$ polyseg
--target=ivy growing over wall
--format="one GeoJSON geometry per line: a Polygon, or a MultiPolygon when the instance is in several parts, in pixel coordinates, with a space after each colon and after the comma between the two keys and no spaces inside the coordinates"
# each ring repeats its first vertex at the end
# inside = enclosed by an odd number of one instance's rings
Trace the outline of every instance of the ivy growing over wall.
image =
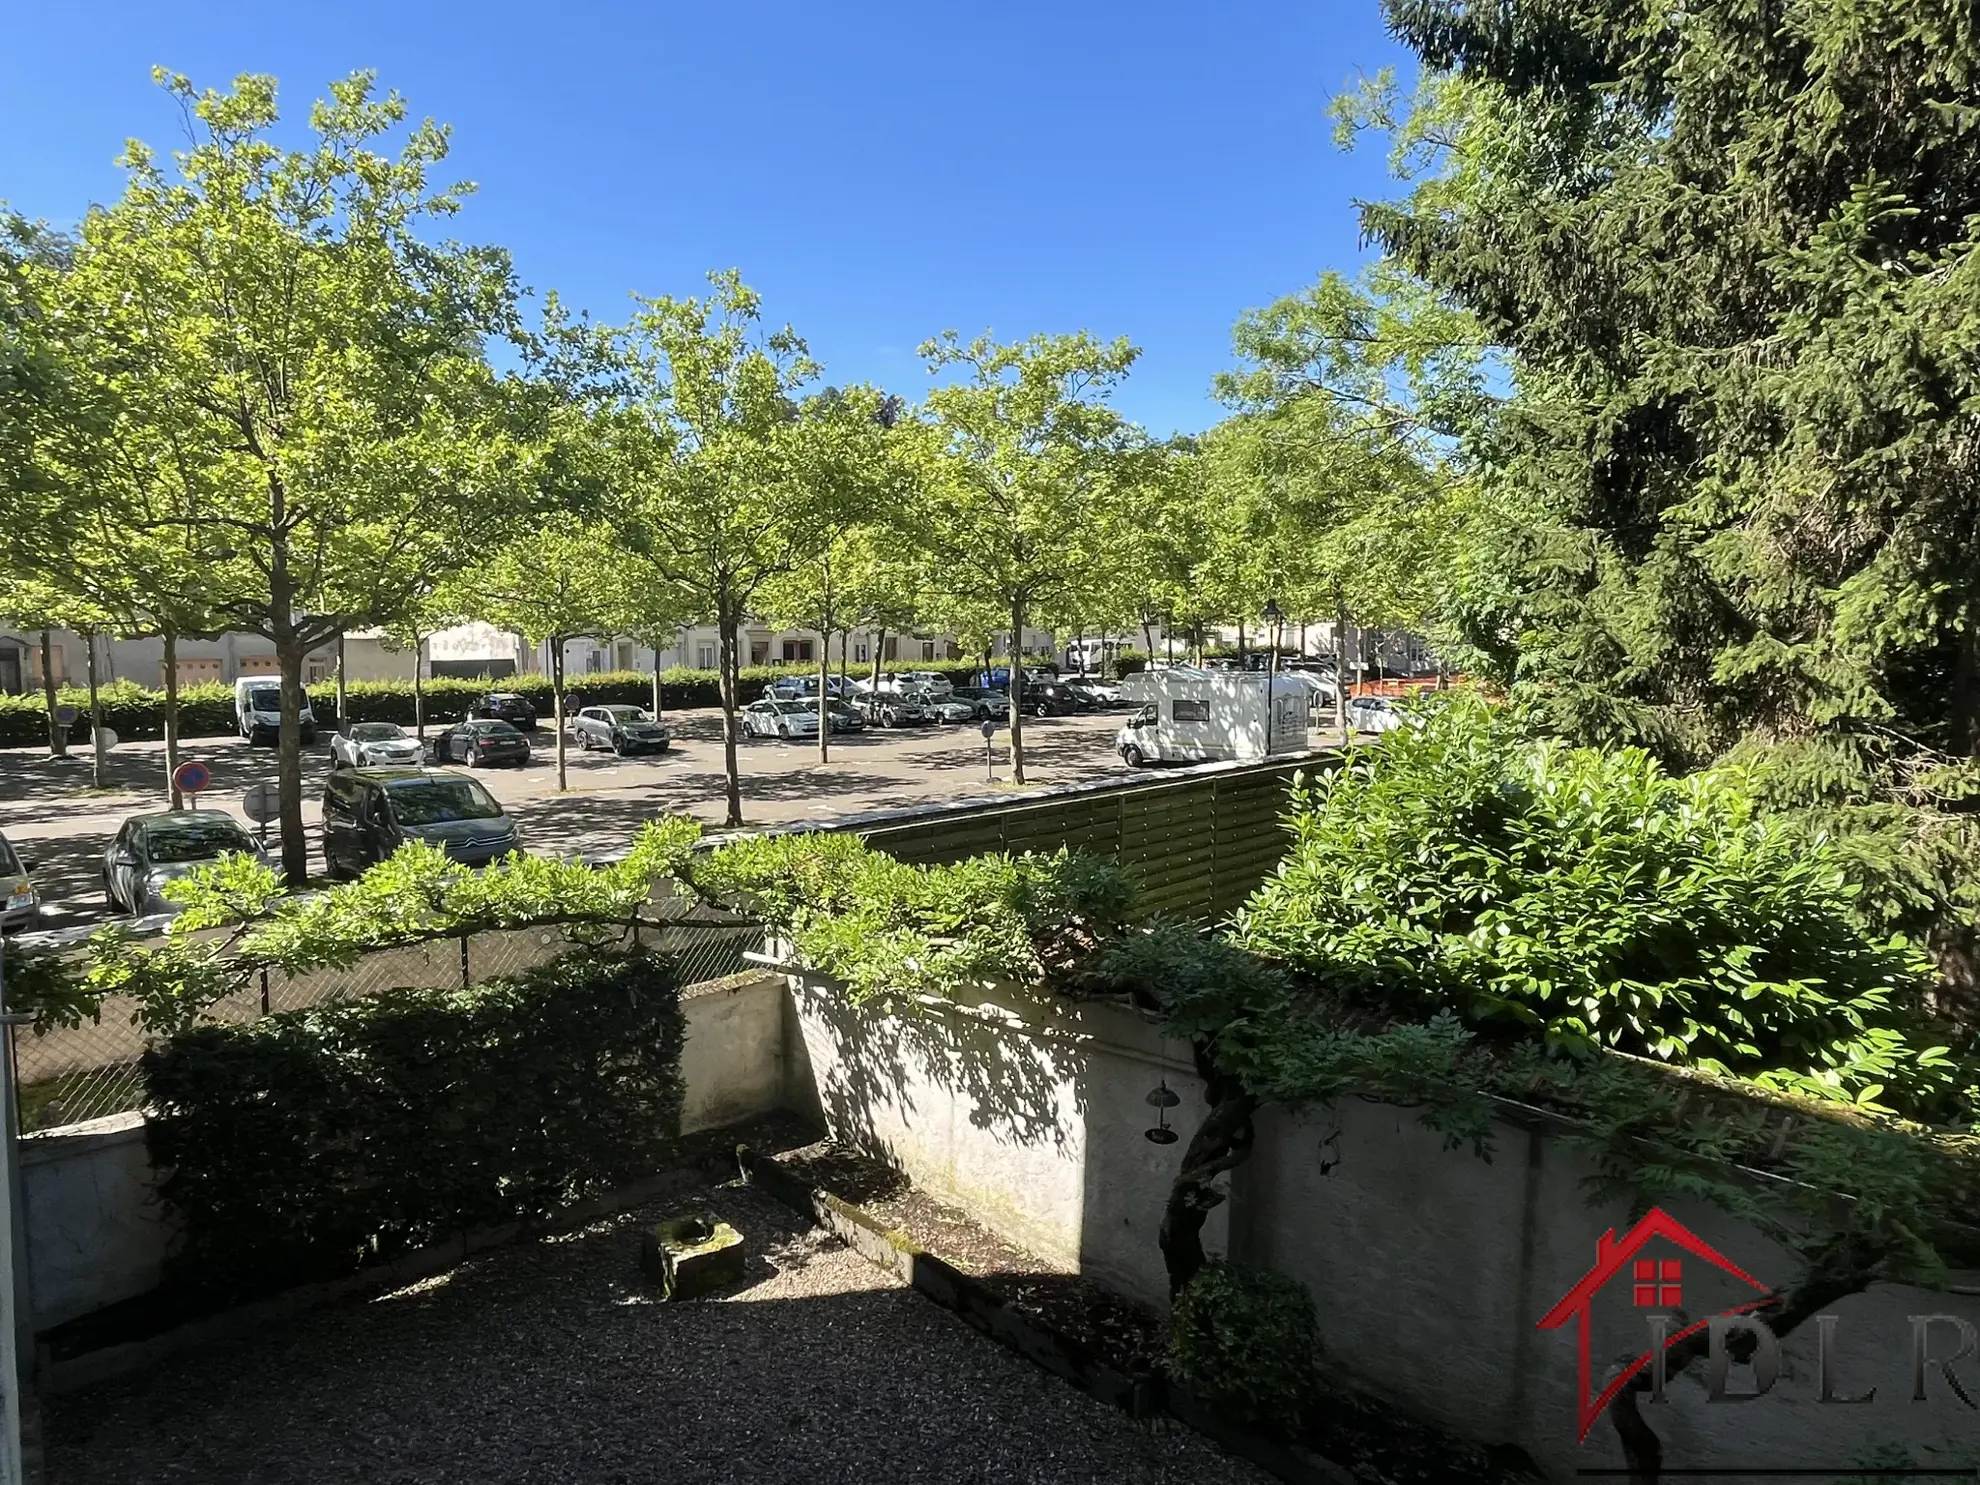
{"type": "Polygon", "coordinates": [[[232,1297],[341,1273],[465,1229],[549,1213],[595,1191],[650,1174],[662,1164],[680,1123],[682,1025],[676,984],[666,960],[654,954],[602,955],[579,952],[527,973],[461,990],[403,989],[241,1024],[211,1023],[179,1031],[145,1054],[144,1073],[152,1112],[148,1133],[165,1200],[184,1224],[180,1276],[196,1287],[232,1297]]]}

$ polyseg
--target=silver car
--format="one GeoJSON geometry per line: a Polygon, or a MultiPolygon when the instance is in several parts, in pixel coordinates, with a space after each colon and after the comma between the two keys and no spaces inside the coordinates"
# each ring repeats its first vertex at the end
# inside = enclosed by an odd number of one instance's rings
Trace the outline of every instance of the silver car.
{"type": "Polygon", "coordinates": [[[767,697],[751,704],[743,710],[741,717],[744,733],[750,736],[789,739],[818,736],[818,714],[816,704],[777,700],[767,697]]]}
{"type": "Polygon", "coordinates": [[[668,728],[644,709],[630,704],[589,706],[580,710],[572,721],[572,732],[580,749],[603,748],[618,754],[640,751],[667,751],[671,740],[668,728]]]}
{"type": "Polygon", "coordinates": [[[268,863],[269,856],[231,815],[215,810],[188,810],[135,816],[127,819],[103,856],[102,877],[109,905],[138,917],[173,910],[162,894],[166,884],[207,864],[239,853],[268,863]]]}
{"type": "Polygon", "coordinates": [[[361,722],[332,738],[331,745],[333,768],[355,768],[372,766],[417,765],[423,757],[422,743],[397,724],[386,722],[361,722]]]}
{"type": "Polygon", "coordinates": [[[978,708],[974,701],[947,695],[940,696],[927,692],[905,692],[905,699],[921,709],[923,714],[943,723],[965,723],[977,720],[978,708]]]}
{"type": "Polygon", "coordinates": [[[29,875],[37,863],[22,860],[4,835],[0,835],[0,933],[12,933],[33,927],[38,919],[41,901],[29,875]]]}

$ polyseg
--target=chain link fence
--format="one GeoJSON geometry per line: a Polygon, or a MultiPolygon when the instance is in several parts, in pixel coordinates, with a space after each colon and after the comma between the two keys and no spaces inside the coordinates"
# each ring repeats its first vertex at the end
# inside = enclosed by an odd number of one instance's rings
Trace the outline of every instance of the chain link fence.
{"type": "MultiPolygon", "coordinates": [[[[348,968],[326,968],[295,976],[264,970],[257,984],[208,1008],[207,1019],[242,1022],[399,988],[462,988],[526,971],[577,947],[561,927],[547,926],[439,938],[370,952],[348,968]]],[[[150,1038],[133,1020],[133,1002],[114,996],[103,1003],[100,1019],[72,1028],[11,1028],[20,1129],[27,1133],[137,1110],[145,1103],[140,1059],[150,1038]]],[[[764,948],[760,926],[702,920],[683,902],[663,898],[655,903],[651,917],[621,940],[665,953],[674,960],[682,989],[739,973],[751,968],[744,955],[764,948]]]]}

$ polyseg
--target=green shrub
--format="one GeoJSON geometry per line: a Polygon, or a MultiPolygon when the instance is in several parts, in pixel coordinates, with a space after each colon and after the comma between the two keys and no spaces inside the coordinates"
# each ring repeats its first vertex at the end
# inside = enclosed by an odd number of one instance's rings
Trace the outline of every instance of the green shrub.
{"type": "Polygon", "coordinates": [[[1597,1045],[1827,1096],[1872,1101],[1888,1086],[1914,1111],[1951,1086],[1953,1067],[1931,1040],[1919,1009],[1930,966],[1909,942],[1872,936],[1858,924],[1837,855],[1827,842],[1761,813],[1735,774],[1669,776],[1643,751],[1579,749],[1527,736],[1519,715],[1459,696],[1295,792],[1292,852],[1238,918],[1242,943],[1410,1017],[1451,1006],[1476,1022],[1505,1019],[1541,1029],[1554,1044],[1597,1045]]]}
{"type": "Polygon", "coordinates": [[[1170,1322],[1170,1370],[1205,1403],[1236,1422],[1295,1435],[1315,1393],[1316,1327],[1311,1299],[1303,1286],[1275,1272],[1212,1261],[1195,1275],[1176,1298],[1170,1322]]]}
{"type": "Polygon", "coordinates": [[[847,834],[802,834],[742,838],[690,863],[693,884],[705,895],[746,909],[787,932],[802,962],[845,981],[854,1000],[921,993],[946,994],[963,985],[998,979],[1035,985],[1072,968],[1100,941],[1119,932],[1133,910],[1133,888],[1114,862],[1062,849],[1054,854],[989,854],[946,865],[909,866],[847,834]]]}
{"type": "Polygon", "coordinates": [[[178,1033],[144,1055],[153,1160],[168,1172],[161,1194],[183,1224],[182,1277],[196,1287],[238,1295],[343,1272],[458,1231],[550,1212],[588,1193],[650,1174],[663,1163],[679,1128],[682,1026],[672,968],[661,957],[573,954],[528,973],[462,990],[403,989],[241,1024],[206,1024],[178,1033]]]}

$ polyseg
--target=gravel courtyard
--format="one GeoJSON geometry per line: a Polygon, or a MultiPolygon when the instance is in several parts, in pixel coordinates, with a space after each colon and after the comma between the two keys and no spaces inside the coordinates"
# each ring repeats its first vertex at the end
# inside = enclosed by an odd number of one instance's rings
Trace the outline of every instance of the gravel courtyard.
{"type": "Polygon", "coordinates": [[[1134,1422],[1030,1367],[751,1189],[711,1190],[705,1204],[743,1231],[751,1250],[746,1286],[720,1300],[658,1305],[636,1269],[640,1225],[685,1209],[681,1198],[569,1234],[492,1252],[412,1288],[316,1310],[246,1343],[183,1353],[152,1374],[47,1402],[47,1485],[638,1485],[689,1482],[1126,1482],[1255,1485],[1267,1478],[1188,1432],[1134,1422]]]}

